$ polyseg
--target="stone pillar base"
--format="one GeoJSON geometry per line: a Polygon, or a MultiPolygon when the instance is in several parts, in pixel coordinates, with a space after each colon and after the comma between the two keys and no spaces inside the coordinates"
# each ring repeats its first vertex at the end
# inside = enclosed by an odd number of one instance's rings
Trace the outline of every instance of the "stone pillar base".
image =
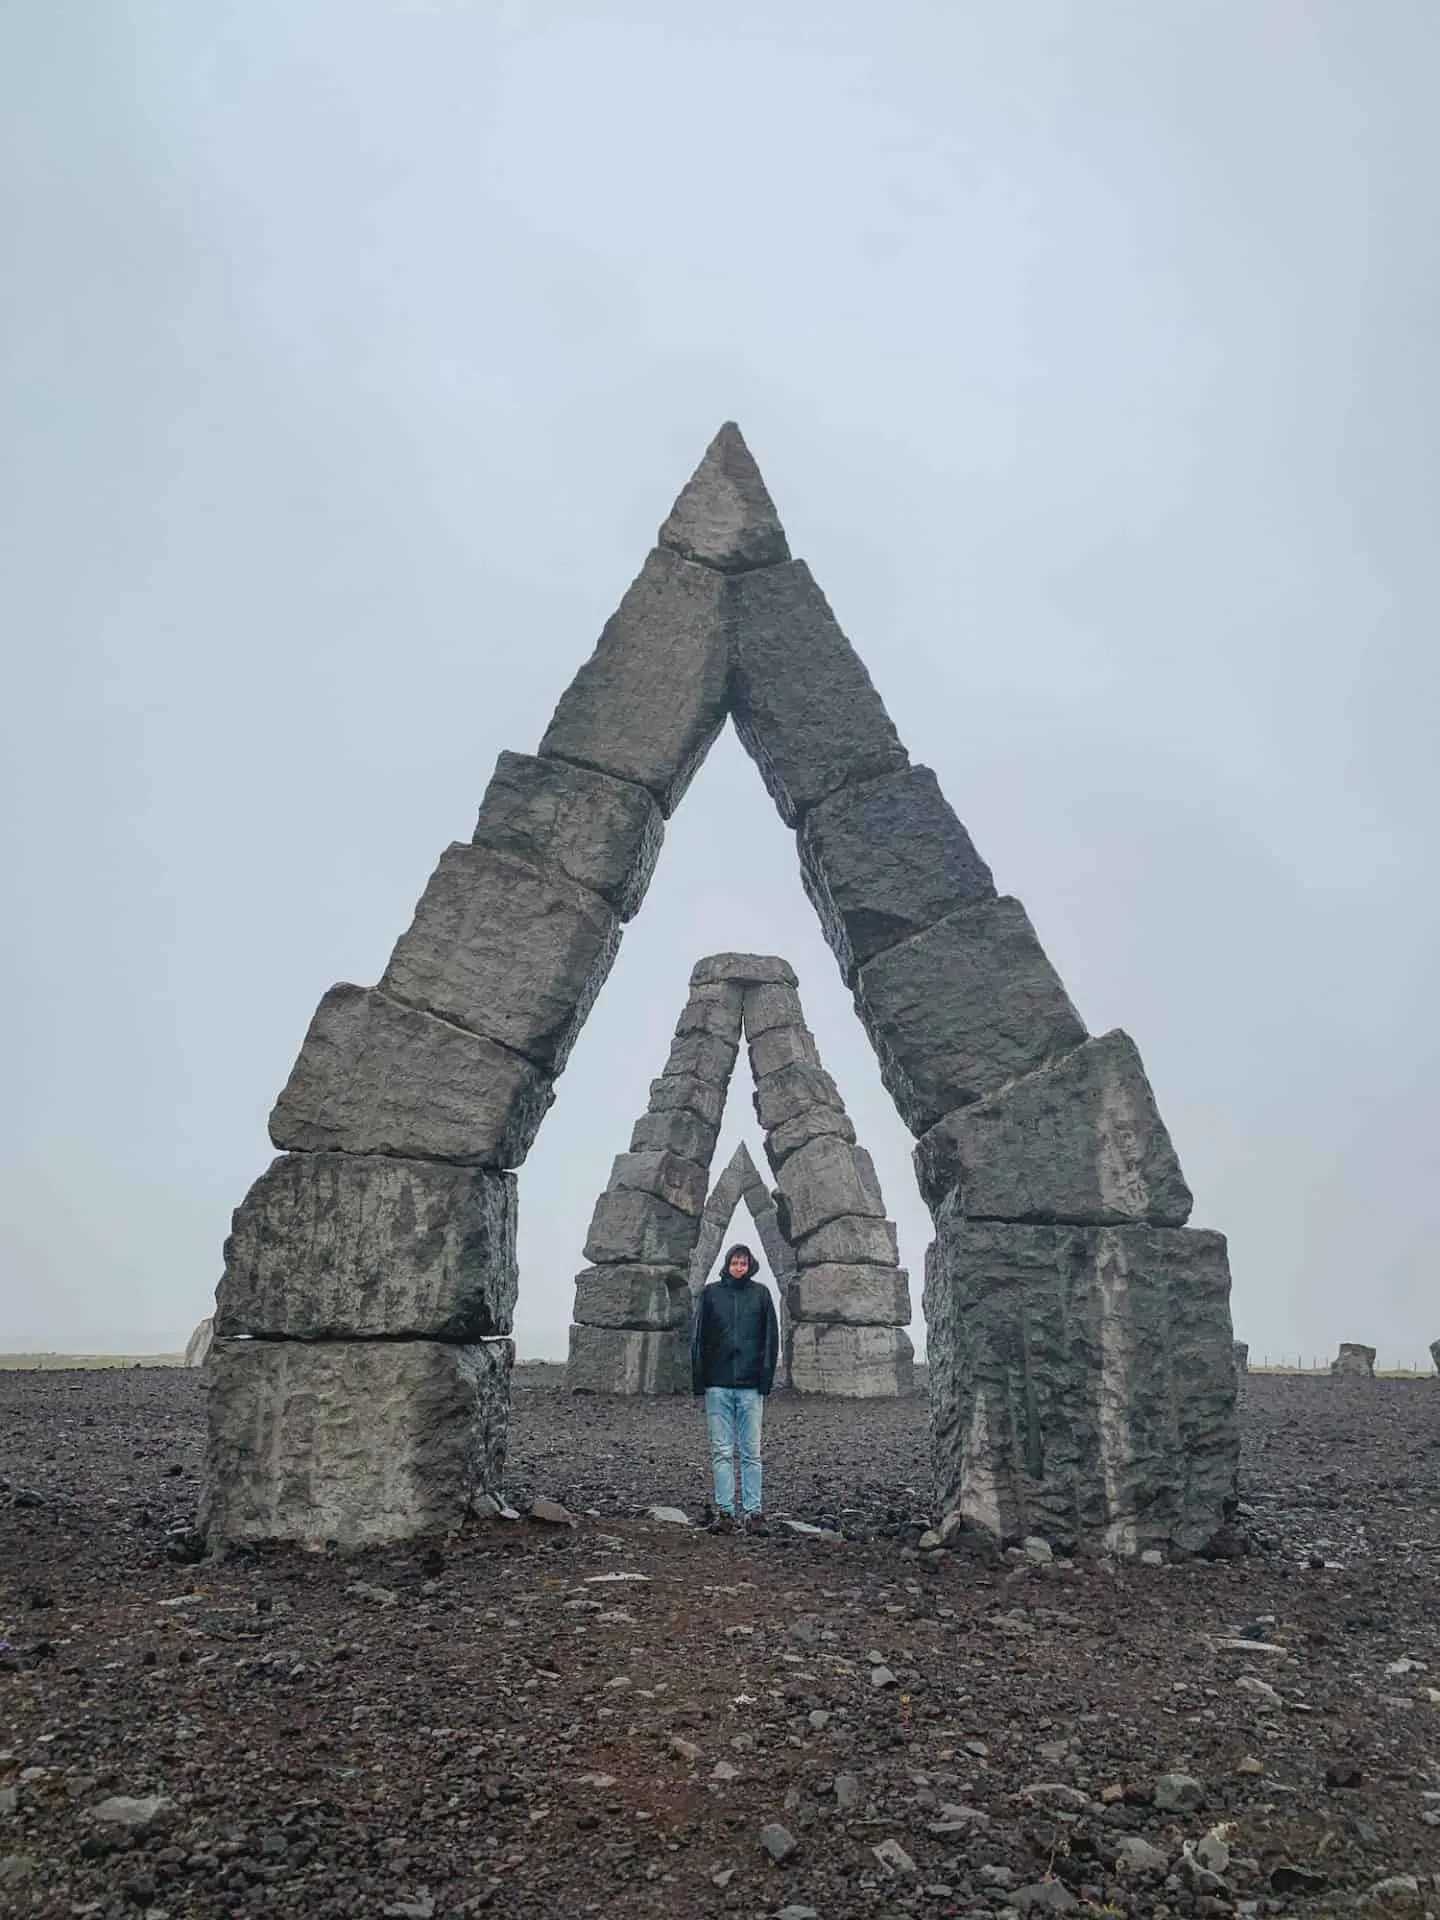
{"type": "Polygon", "coordinates": [[[796,1392],[859,1398],[894,1397],[913,1391],[913,1346],[905,1329],[899,1326],[796,1322],[792,1328],[790,1347],[790,1380],[796,1392]]]}
{"type": "Polygon", "coordinates": [[[1151,1548],[1202,1550],[1221,1528],[1235,1488],[1238,1455],[1235,1364],[1225,1240],[1219,1233],[1144,1226],[1086,1227],[1032,1226],[966,1221],[949,1202],[937,1214],[937,1239],[929,1251],[925,1292],[935,1486],[939,1505],[1006,1541],[1033,1534],[1129,1555],[1151,1548]]]}
{"type": "Polygon", "coordinates": [[[631,1395],[667,1395],[691,1391],[689,1326],[662,1332],[572,1325],[565,1385],[570,1392],[596,1392],[631,1395]]]}
{"type": "Polygon", "coordinates": [[[462,1346],[422,1340],[304,1341],[217,1339],[209,1361],[209,1446],[202,1526],[211,1544],[278,1541],[358,1547],[447,1531],[465,1520],[476,1494],[499,1489],[505,1454],[512,1349],[509,1341],[462,1346]]]}

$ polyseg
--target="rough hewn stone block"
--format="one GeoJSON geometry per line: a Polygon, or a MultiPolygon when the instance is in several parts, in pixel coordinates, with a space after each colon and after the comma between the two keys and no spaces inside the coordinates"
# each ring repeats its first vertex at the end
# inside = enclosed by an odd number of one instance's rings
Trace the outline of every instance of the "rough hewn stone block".
{"type": "Polygon", "coordinates": [[[754,1094],[754,1110],[762,1126],[771,1137],[767,1142],[767,1153],[780,1129],[815,1108],[830,1108],[843,1115],[844,1105],[835,1082],[823,1067],[798,1062],[766,1076],[757,1083],[754,1094]]]}
{"type": "Polygon", "coordinates": [[[708,1175],[707,1168],[673,1153],[661,1150],[618,1155],[614,1161],[609,1185],[612,1190],[632,1190],[653,1194],[685,1214],[700,1214],[706,1203],[708,1175]]]}
{"type": "Polygon", "coordinates": [[[586,1260],[602,1265],[627,1264],[688,1267],[698,1232],[698,1218],[672,1207],[648,1192],[606,1190],[597,1201],[584,1248],[586,1260]]]}
{"type": "Polygon", "coordinates": [[[765,1138],[764,1149],[767,1162],[776,1174],[789,1157],[811,1141],[822,1136],[834,1137],[853,1144],[856,1138],[853,1124],[840,1107],[803,1106],[792,1118],[773,1126],[765,1138]]]}
{"type": "Polygon", "coordinates": [[[795,1321],[869,1325],[884,1324],[907,1326],[912,1316],[907,1272],[896,1268],[873,1265],[824,1264],[800,1269],[788,1283],[786,1296],[789,1312],[795,1321]]]}
{"type": "Polygon", "coordinates": [[[212,1351],[209,1382],[207,1483],[201,1523],[211,1542],[278,1541],[365,1546],[447,1531],[462,1522],[478,1492],[499,1489],[505,1454],[511,1350],[508,1341],[476,1346],[413,1340],[311,1341],[219,1340],[212,1351]]]}
{"type": "Polygon", "coordinates": [[[603,897],[624,921],[636,914],[647,890],[663,840],[664,819],[652,794],[641,786],[559,760],[502,752],[480,807],[472,842],[537,865],[556,865],[571,881],[603,897]]]}
{"type": "Polygon", "coordinates": [[[270,1121],[270,1138],[280,1148],[449,1160],[498,1167],[521,1165],[553,1097],[551,1082],[534,1064],[487,1039],[398,1003],[378,991],[342,983],[324,995],[270,1121]]]}
{"type": "Polygon", "coordinates": [[[896,1225],[888,1219],[846,1216],[832,1220],[798,1243],[795,1248],[797,1264],[802,1267],[831,1264],[894,1266],[898,1260],[896,1225]]]}
{"type": "Polygon", "coordinates": [[[772,1028],[783,1026],[805,1027],[804,1015],[797,989],[793,986],[775,985],[763,985],[747,988],[744,993],[743,1022],[746,1039],[752,1042],[772,1028]]]}
{"type": "Polygon", "coordinates": [[[1337,1357],[1331,1364],[1331,1374],[1373,1379],[1377,1349],[1359,1343],[1343,1342],[1339,1345],[1337,1357]]]}
{"type": "Polygon", "coordinates": [[[693,1291],[701,1287],[720,1258],[724,1237],[737,1208],[743,1203],[750,1215],[766,1260],[779,1280],[794,1266],[793,1256],[780,1231],[772,1199],[745,1144],[741,1143],[711,1190],[704,1207],[700,1232],[690,1266],[690,1284],[693,1291]]]}
{"type": "Polygon", "coordinates": [[[710,1121],[687,1108],[673,1108],[647,1113],[637,1121],[631,1135],[630,1148],[631,1152],[670,1151],[683,1158],[708,1166],[713,1153],[718,1133],[718,1117],[710,1121]]]}
{"type": "Polygon", "coordinates": [[[994,881],[966,831],[945,800],[932,770],[917,765],[841,790],[808,812],[798,835],[802,880],[848,983],[862,963],[960,909],[994,897],[994,881]]]}
{"type": "Polygon", "coordinates": [[[859,1398],[894,1397],[913,1391],[913,1346],[908,1334],[899,1326],[861,1326],[799,1322],[793,1326],[790,1344],[790,1382],[797,1391],[859,1398]]]}
{"type": "Polygon", "coordinates": [[[667,1332],[633,1331],[572,1324],[565,1385],[571,1392],[597,1392],[627,1395],[685,1393],[690,1391],[689,1326],[667,1332]]]}
{"type": "Polygon", "coordinates": [[[958,1187],[966,1217],[1040,1223],[1117,1224],[1131,1222],[1181,1226],[1189,1217],[1192,1199],[1133,1041],[1117,1029],[1007,1085],[984,1100],[952,1112],[920,1138],[914,1157],[921,1190],[932,1210],[958,1187]]]}
{"type": "Polygon", "coordinates": [[[467,1342],[510,1333],[517,1287],[515,1178],[512,1174],[398,1158],[324,1153],[285,1155],[261,1175],[234,1216],[216,1308],[217,1333],[319,1338],[412,1337],[467,1342]]]}
{"type": "Polygon", "coordinates": [[[665,1074],[650,1083],[649,1104],[651,1113],[661,1113],[677,1109],[685,1109],[698,1115],[708,1123],[718,1127],[723,1113],[727,1088],[725,1084],[687,1074],[665,1074]]]}
{"type": "Polygon", "coordinates": [[[379,986],[393,998],[484,1036],[558,1074],[619,949],[620,927],[615,913],[597,896],[556,874],[492,849],[456,843],[446,850],[419,903],[411,926],[395,947],[379,986]]]}
{"type": "Polygon", "coordinates": [[[563,695],[538,751],[648,788],[667,815],[673,811],[723,723],[726,714],[728,646],[722,607],[725,579],[716,572],[659,547],[651,554],[604,630],[592,656],[563,695]]]}
{"type": "Polygon", "coordinates": [[[726,593],[731,643],[731,711],[737,731],[786,823],[794,827],[807,810],[842,787],[905,767],[908,758],[866,669],[841,630],[805,563],[794,562],[733,578],[726,593]]]}
{"type": "Polygon", "coordinates": [[[738,1050],[736,1044],[722,1037],[702,1031],[690,1031],[675,1036],[664,1070],[664,1076],[689,1075],[709,1082],[722,1090],[727,1087],[738,1050]]]}
{"type": "Polygon", "coordinates": [[[802,1063],[817,1067],[821,1064],[819,1053],[812,1035],[802,1025],[772,1028],[750,1041],[748,1050],[752,1072],[757,1081],[792,1064],[802,1063]]]}
{"type": "Polygon", "coordinates": [[[587,1267],[577,1276],[574,1317],[577,1324],[594,1327],[660,1331],[690,1326],[691,1300],[686,1275],[677,1268],[635,1264],[587,1267]]]}
{"type": "Polygon", "coordinates": [[[884,1216],[884,1203],[871,1159],[864,1149],[830,1137],[820,1137],[790,1157],[778,1173],[775,1201],[783,1233],[793,1243],[799,1243],[830,1221],[845,1216],[884,1216]]]}
{"type": "Polygon", "coordinates": [[[698,563],[727,572],[740,572],[789,560],[788,543],[762,477],[737,428],[729,422],[718,433],[696,471],[676,501],[659,534],[659,543],[698,563]]]}
{"type": "Polygon", "coordinates": [[[692,970],[690,982],[692,990],[699,987],[718,984],[730,984],[745,987],[776,985],[796,987],[798,983],[794,970],[782,957],[734,952],[724,952],[703,957],[692,970]]]}
{"type": "Polygon", "coordinates": [[[184,1365],[188,1368],[200,1369],[207,1367],[214,1340],[214,1321],[212,1315],[201,1320],[193,1331],[187,1343],[184,1354],[184,1365]]]}
{"type": "Polygon", "coordinates": [[[693,988],[677,1024],[676,1035],[694,1031],[710,1033],[735,1045],[738,1051],[742,1004],[742,988],[728,983],[715,984],[693,988]]]}
{"type": "Polygon", "coordinates": [[[1128,1554],[1151,1548],[1201,1549],[1221,1527],[1234,1489],[1237,1462],[1236,1387],[1226,1250],[1221,1234],[1149,1226],[1079,1227],[966,1222],[953,1198],[941,1208],[927,1266],[925,1295],[936,1501],[1003,1539],[1036,1533],[1128,1554]]]}
{"type": "Polygon", "coordinates": [[[1003,898],[953,914],[930,929],[882,953],[860,969],[855,990],[856,1007],[877,1051],[883,1079],[907,1125],[918,1134],[954,1108],[979,1099],[1085,1040],[1085,1030],[1018,900],[1003,898]]]}

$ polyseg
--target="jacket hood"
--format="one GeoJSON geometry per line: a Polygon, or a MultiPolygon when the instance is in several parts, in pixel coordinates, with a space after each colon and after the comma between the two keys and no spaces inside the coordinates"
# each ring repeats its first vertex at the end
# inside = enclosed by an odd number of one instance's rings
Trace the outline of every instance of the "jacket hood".
{"type": "Polygon", "coordinates": [[[748,1263],[747,1278],[754,1278],[759,1268],[759,1264],[751,1249],[743,1243],[737,1243],[728,1249],[724,1256],[721,1266],[721,1279],[730,1280],[729,1269],[730,1261],[738,1254],[744,1255],[748,1263]]]}

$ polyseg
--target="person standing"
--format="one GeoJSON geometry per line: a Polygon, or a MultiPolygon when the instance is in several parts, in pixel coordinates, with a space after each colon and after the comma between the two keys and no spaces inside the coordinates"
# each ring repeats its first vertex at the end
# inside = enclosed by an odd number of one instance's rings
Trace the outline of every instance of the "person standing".
{"type": "Polygon", "coordinates": [[[763,1510],[761,1446],[763,1402],[773,1386],[780,1345],[777,1318],[769,1290],[755,1278],[759,1265],[748,1246],[737,1244],[726,1253],[718,1279],[702,1288],[696,1306],[692,1348],[692,1385],[695,1395],[704,1397],[717,1513],[710,1530],[724,1534],[743,1529],[760,1535],[768,1531],[763,1510]],[[735,1451],[740,1457],[740,1512],[736,1511],[735,1451]]]}

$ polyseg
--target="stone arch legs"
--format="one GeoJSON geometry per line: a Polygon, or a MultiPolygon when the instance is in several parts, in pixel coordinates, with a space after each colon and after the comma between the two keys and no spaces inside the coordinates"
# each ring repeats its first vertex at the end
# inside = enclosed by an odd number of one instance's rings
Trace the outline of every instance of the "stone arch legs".
{"type": "Polygon", "coordinates": [[[920,1137],[919,1165],[937,1228],[926,1271],[936,1496],[995,1532],[1050,1531],[1118,1549],[1203,1545],[1221,1525],[1238,1455],[1227,1254],[1222,1236],[1185,1230],[1189,1198],[1134,1047],[1122,1033],[1091,1041],[1019,902],[1003,897],[930,771],[911,764],[875,688],[804,563],[794,559],[763,481],[737,429],[724,426],[673,507],[644,566],[557,708],[536,755],[501,755],[470,841],[446,850],[377,986],[339,985],[323,997],[270,1121],[278,1159],[237,1210],[216,1305],[205,1522],[212,1539],[382,1539],[451,1526],[501,1471],[514,1288],[514,1179],[553,1096],[553,1085],[646,889],[663,827],[728,714],[797,843],[804,879],[903,1120],[920,1137]]]}
{"type": "MultiPolygon", "coordinates": [[[[746,1153],[732,1194],[723,1175],[714,1194],[713,1233],[721,1234],[740,1198],[747,1197],[763,1238],[785,1251],[785,1267],[771,1258],[786,1310],[785,1369],[797,1389],[867,1397],[907,1391],[912,1382],[909,1289],[872,1161],[858,1145],[841,1097],[806,1026],[793,969],[777,956],[718,954],[697,962],[664,1070],[651,1086],[650,1101],[596,1205],[584,1251],[592,1264],[577,1276],[567,1380],[572,1390],[644,1393],[690,1391],[689,1337],[694,1273],[706,1242],[709,1168],[743,1032],[755,1081],[754,1105],[777,1186],[771,1199],[746,1153]]],[[[703,1284],[714,1249],[698,1272],[703,1284]]]]}

